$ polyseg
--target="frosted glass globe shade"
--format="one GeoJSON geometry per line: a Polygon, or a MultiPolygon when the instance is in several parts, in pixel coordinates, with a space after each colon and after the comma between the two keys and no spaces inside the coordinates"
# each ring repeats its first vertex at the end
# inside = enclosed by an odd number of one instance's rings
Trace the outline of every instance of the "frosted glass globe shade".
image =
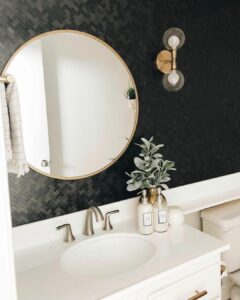
{"type": "Polygon", "coordinates": [[[180,77],[179,76],[176,71],[177,70],[173,70],[169,73],[168,78],[169,83],[175,86],[178,82],[180,77]]]}
{"type": "Polygon", "coordinates": [[[174,50],[176,50],[176,49],[178,46],[180,42],[179,38],[175,35],[173,35],[168,39],[168,43],[170,47],[174,50]]]}

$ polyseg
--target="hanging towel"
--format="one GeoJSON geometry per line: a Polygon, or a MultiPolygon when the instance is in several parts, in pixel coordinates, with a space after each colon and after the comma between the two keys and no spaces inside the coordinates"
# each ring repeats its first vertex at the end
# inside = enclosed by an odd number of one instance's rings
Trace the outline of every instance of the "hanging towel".
{"type": "Polygon", "coordinates": [[[12,149],[10,135],[10,127],[9,116],[6,98],[5,84],[2,82],[0,82],[0,96],[2,109],[3,117],[5,142],[6,155],[7,161],[8,163],[12,158],[12,149]]]}
{"type": "Polygon", "coordinates": [[[11,83],[7,84],[6,87],[4,83],[0,83],[0,95],[3,113],[5,139],[7,158],[8,172],[16,174],[19,177],[26,174],[29,170],[25,154],[23,140],[22,127],[20,109],[17,88],[14,78],[11,83]]]}

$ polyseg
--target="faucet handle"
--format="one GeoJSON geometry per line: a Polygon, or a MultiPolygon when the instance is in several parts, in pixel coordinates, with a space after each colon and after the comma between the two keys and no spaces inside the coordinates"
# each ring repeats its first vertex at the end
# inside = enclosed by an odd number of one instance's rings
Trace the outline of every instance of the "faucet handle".
{"type": "Polygon", "coordinates": [[[75,238],[72,232],[71,225],[69,224],[65,224],[61,225],[55,228],[58,230],[62,230],[60,229],[66,228],[66,235],[63,241],[67,243],[69,243],[75,241],[75,238]]]}
{"type": "Polygon", "coordinates": [[[107,212],[105,215],[105,220],[103,230],[108,231],[112,230],[113,228],[111,223],[110,216],[113,214],[119,213],[121,211],[117,210],[112,210],[114,211],[107,212]]]}

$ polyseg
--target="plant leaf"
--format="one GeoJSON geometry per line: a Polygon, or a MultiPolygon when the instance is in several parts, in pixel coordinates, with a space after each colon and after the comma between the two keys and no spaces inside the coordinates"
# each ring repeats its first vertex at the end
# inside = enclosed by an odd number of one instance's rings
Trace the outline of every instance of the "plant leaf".
{"type": "Polygon", "coordinates": [[[145,164],[144,160],[140,159],[139,157],[135,157],[134,160],[135,165],[138,169],[143,170],[145,170],[145,164]]]}
{"type": "Polygon", "coordinates": [[[132,191],[134,191],[138,189],[139,188],[136,188],[134,184],[130,184],[127,186],[127,190],[131,192],[132,191]]]}
{"type": "Polygon", "coordinates": [[[135,184],[136,189],[137,189],[141,188],[142,184],[142,181],[135,181],[134,186],[135,184]]]}
{"type": "Polygon", "coordinates": [[[149,151],[150,149],[150,143],[147,139],[143,138],[141,138],[141,139],[146,146],[149,151]]]}
{"type": "Polygon", "coordinates": [[[162,154],[158,153],[156,153],[152,156],[155,158],[161,158],[162,156],[162,154]]]}
{"type": "Polygon", "coordinates": [[[167,189],[169,189],[168,185],[164,184],[160,184],[161,187],[166,190],[167,189]]]}

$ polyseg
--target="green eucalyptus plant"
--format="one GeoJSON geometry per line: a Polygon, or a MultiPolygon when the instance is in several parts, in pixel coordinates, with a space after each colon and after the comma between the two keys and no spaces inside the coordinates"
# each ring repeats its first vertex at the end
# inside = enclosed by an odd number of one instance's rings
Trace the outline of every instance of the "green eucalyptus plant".
{"type": "Polygon", "coordinates": [[[136,93],[134,88],[133,87],[129,87],[125,93],[125,97],[130,100],[135,100],[136,98],[136,93]]]}
{"type": "Polygon", "coordinates": [[[126,173],[130,178],[127,182],[127,191],[134,191],[140,189],[142,190],[148,188],[160,187],[164,189],[168,189],[166,182],[171,180],[169,172],[175,170],[175,163],[168,160],[164,160],[162,154],[158,151],[165,145],[161,144],[157,145],[153,143],[153,136],[148,140],[142,137],[141,139],[143,143],[141,144],[137,144],[141,149],[139,156],[134,158],[134,163],[137,168],[137,170],[132,171],[130,174],[126,173]]]}

